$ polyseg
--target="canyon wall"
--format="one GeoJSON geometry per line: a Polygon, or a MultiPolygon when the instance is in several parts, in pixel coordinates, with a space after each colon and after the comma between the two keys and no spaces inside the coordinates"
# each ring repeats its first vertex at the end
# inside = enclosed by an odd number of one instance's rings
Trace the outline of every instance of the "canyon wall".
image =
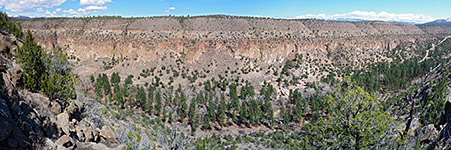
{"type": "Polygon", "coordinates": [[[446,36],[451,35],[451,27],[439,26],[417,26],[410,24],[373,21],[357,22],[328,21],[311,19],[303,20],[270,19],[222,16],[206,16],[204,17],[167,17],[133,18],[100,17],[94,18],[60,18],[38,19],[15,19],[21,25],[24,30],[30,30],[40,44],[49,49],[58,46],[65,49],[83,59],[88,59],[100,56],[112,57],[120,55],[136,57],[142,60],[151,61],[157,58],[158,53],[163,53],[169,51],[185,54],[188,62],[197,61],[205,51],[223,52],[231,56],[242,56],[264,60],[268,62],[272,62],[282,59],[292,52],[307,53],[313,51],[327,53],[345,49],[365,49],[371,51],[381,51],[393,49],[400,44],[408,44],[429,43],[446,36]]]}

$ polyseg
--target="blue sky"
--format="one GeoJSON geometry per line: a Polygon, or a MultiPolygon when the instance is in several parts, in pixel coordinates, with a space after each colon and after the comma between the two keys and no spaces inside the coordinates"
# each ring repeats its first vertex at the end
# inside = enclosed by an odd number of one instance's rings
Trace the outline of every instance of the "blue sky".
{"type": "Polygon", "coordinates": [[[451,17],[451,0],[344,0],[340,1],[336,0],[0,0],[0,10],[6,12],[11,16],[21,15],[38,17],[83,16],[113,15],[127,17],[134,17],[172,15],[199,15],[220,14],[246,16],[255,16],[279,18],[312,18],[327,19],[348,18],[372,20],[415,22],[419,23],[424,22],[451,17]]]}

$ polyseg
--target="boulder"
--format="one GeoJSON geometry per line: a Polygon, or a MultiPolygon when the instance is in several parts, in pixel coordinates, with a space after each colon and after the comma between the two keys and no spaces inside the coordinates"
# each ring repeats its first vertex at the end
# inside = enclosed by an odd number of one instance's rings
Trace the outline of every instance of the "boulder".
{"type": "Polygon", "coordinates": [[[428,126],[424,126],[421,130],[419,137],[420,138],[420,142],[425,143],[429,143],[433,141],[437,138],[438,134],[438,132],[434,126],[433,124],[429,124],[428,126]]]}
{"type": "Polygon", "coordinates": [[[84,140],[91,142],[99,142],[100,140],[99,132],[98,132],[94,126],[89,126],[85,131],[84,129],[84,134],[86,139],[84,140]]]}
{"type": "Polygon", "coordinates": [[[451,103],[450,99],[448,99],[445,104],[445,121],[448,122],[451,120],[451,103]]]}
{"type": "Polygon", "coordinates": [[[118,140],[115,133],[111,128],[107,126],[103,126],[103,127],[100,131],[100,135],[102,138],[103,139],[108,142],[114,143],[118,143],[118,140]]]}
{"type": "Polygon", "coordinates": [[[52,105],[50,107],[50,111],[55,114],[60,114],[62,110],[62,109],[61,105],[57,102],[56,101],[52,101],[50,105],[52,105]]]}
{"type": "Polygon", "coordinates": [[[43,122],[42,126],[44,130],[46,136],[50,138],[55,139],[61,136],[62,132],[63,132],[61,127],[58,127],[58,124],[56,120],[50,117],[46,116],[43,120],[43,122]]]}
{"type": "Polygon", "coordinates": [[[56,142],[55,140],[55,144],[58,146],[56,147],[62,147],[72,149],[75,147],[75,141],[73,139],[66,135],[61,136],[56,142]]]}
{"type": "Polygon", "coordinates": [[[69,114],[66,112],[64,112],[62,113],[57,116],[57,120],[58,126],[62,128],[63,132],[67,135],[71,134],[70,133],[70,129],[69,114]]]}
{"type": "Polygon", "coordinates": [[[67,108],[67,110],[70,114],[71,116],[77,113],[78,111],[79,113],[79,108],[77,104],[75,102],[71,102],[67,108]]]}
{"type": "Polygon", "coordinates": [[[5,100],[0,95],[0,143],[5,143],[5,145],[0,144],[0,147],[9,147],[13,148],[18,147],[27,147],[30,143],[28,138],[16,124],[13,119],[9,108],[5,100]]]}
{"type": "Polygon", "coordinates": [[[10,114],[9,109],[5,101],[0,97],[0,127],[2,127],[0,130],[0,141],[3,141],[9,137],[13,129],[14,124],[15,123],[10,121],[13,121],[10,114]]]}
{"type": "Polygon", "coordinates": [[[81,142],[87,141],[86,140],[85,135],[83,131],[84,130],[77,130],[76,132],[77,140],[81,142]]]}
{"type": "Polygon", "coordinates": [[[85,143],[81,143],[77,144],[77,148],[78,147],[81,149],[99,150],[104,150],[109,149],[105,144],[92,142],[83,142],[85,143]]]}
{"type": "Polygon", "coordinates": [[[111,150],[127,150],[127,146],[125,144],[121,144],[123,145],[120,145],[114,148],[111,148],[111,150]]]}
{"type": "Polygon", "coordinates": [[[18,143],[19,145],[19,140],[12,138],[11,138],[7,140],[8,146],[14,148],[18,147],[19,146],[18,143]]]}
{"type": "Polygon", "coordinates": [[[57,147],[56,143],[54,143],[51,139],[47,138],[45,138],[45,140],[44,147],[48,149],[56,149],[57,147]]]}

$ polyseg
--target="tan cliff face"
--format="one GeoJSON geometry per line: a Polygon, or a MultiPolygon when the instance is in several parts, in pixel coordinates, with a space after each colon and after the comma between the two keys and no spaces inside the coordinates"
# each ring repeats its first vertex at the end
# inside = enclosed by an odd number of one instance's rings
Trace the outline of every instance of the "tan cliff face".
{"type": "Polygon", "coordinates": [[[109,57],[121,55],[128,56],[138,56],[141,60],[152,61],[157,58],[157,54],[172,51],[185,54],[188,62],[196,62],[205,51],[226,52],[232,56],[239,57],[243,56],[263,60],[270,63],[282,59],[292,52],[307,53],[314,51],[321,53],[327,53],[341,50],[364,49],[368,51],[379,52],[392,49],[401,44],[411,44],[432,41],[445,36],[451,35],[451,27],[437,26],[417,26],[409,24],[382,22],[348,22],[313,20],[294,20],[272,19],[227,17],[207,17],[185,18],[173,17],[135,18],[85,18],[79,19],[75,18],[55,19],[17,19],[23,29],[32,31],[37,41],[46,48],[51,48],[58,46],[67,49],[82,59],[90,59],[96,56],[104,56],[109,57]]]}

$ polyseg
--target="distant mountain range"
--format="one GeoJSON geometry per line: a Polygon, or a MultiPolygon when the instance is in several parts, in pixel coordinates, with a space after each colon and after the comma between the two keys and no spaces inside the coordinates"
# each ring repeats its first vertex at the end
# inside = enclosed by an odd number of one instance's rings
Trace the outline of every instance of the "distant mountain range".
{"type": "Polygon", "coordinates": [[[436,25],[447,26],[451,26],[451,18],[446,18],[448,19],[440,19],[430,22],[422,24],[420,25],[436,25]]]}
{"type": "Polygon", "coordinates": [[[14,15],[16,16],[12,16],[12,18],[32,18],[28,16],[14,15]]]}
{"type": "MultiPolygon", "coordinates": [[[[362,21],[383,21],[381,20],[367,20],[363,19],[349,18],[338,18],[334,19],[330,19],[328,20],[335,21],[353,21],[357,22],[362,21]]],[[[385,22],[397,22],[401,23],[414,24],[419,24],[414,22],[400,21],[394,21],[390,20],[385,22]]]]}

